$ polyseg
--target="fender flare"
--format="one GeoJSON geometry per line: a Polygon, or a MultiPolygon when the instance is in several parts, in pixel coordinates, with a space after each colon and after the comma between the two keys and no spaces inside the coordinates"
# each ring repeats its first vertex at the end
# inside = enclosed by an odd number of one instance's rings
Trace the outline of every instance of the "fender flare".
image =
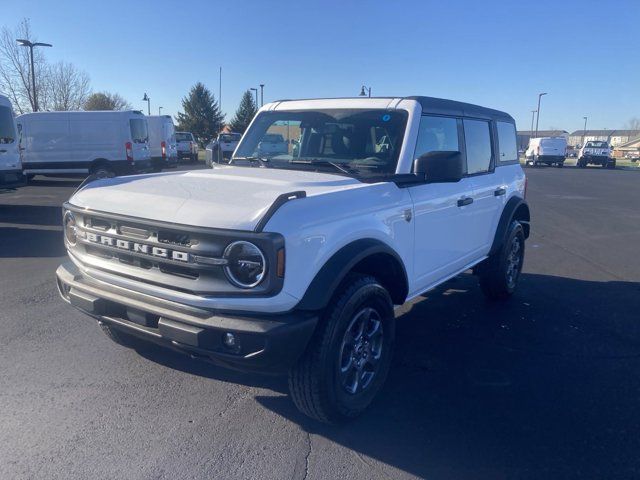
{"type": "Polygon", "coordinates": [[[527,202],[522,198],[514,196],[509,199],[504,208],[498,224],[492,245],[488,255],[490,256],[498,252],[501,248],[507,233],[508,229],[512,222],[516,213],[519,209],[523,209],[524,220],[520,220],[523,225],[525,236],[525,238],[528,238],[530,230],[530,211],[527,202]]]}
{"type": "Polygon", "coordinates": [[[336,252],[322,267],[315,276],[302,298],[295,308],[302,310],[321,310],[329,303],[335,292],[348,274],[358,263],[375,254],[386,254],[392,257],[400,268],[394,275],[400,274],[404,279],[399,286],[394,281],[395,292],[389,292],[395,304],[403,303],[408,293],[408,278],[404,264],[400,256],[389,246],[382,241],[370,238],[355,241],[346,245],[336,252]]]}

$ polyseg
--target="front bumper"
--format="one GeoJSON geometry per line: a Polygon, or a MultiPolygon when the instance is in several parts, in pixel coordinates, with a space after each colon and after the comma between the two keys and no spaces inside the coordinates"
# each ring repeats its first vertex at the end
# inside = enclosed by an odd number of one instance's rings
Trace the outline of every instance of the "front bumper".
{"type": "Polygon", "coordinates": [[[26,177],[23,175],[22,170],[7,170],[5,171],[0,171],[0,188],[15,188],[26,185],[26,177]]]}
{"type": "Polygon", "coordinates": [[[212,311],[181,304],[139,293],[101,282],[85,276],[71,261],[61,265],[56,272],[58,288],[63,299],[75,307],[99,321],[148,341],[237,370],[267,373],[284,373],[303,353],[312,335],[318,320],[317,314],[306,312],[293,312],[282,314],[265,314],[261,315],[212,311]],[[223,338],[228,333],[234,334],[238,346],[230,347],[224,345],[223,338]]]}

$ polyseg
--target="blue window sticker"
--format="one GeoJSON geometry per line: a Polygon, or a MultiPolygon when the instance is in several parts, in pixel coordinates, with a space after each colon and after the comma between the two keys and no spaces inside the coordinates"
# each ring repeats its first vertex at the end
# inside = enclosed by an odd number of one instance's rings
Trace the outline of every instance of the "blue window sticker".
{"type": "Polygon", "coordinates": [[[390,120],[391,118],[392,117],[388,114],[386,114],[382,116],[382,121],[386,122],[390,120]]]}

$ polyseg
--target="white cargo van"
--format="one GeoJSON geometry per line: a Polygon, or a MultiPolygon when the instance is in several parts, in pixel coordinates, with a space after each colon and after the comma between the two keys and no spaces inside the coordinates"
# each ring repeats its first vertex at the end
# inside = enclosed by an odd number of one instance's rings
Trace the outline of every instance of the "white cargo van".
{"type": "Polygon", "coordinates": [[[159,115],[157,116],[146,116],[148,125],[149,141],[149,147],[153,170],[158,172],[165,168],[172,168],[177,166],[177,151],[175,133],[175,128],[170,115],[159,115]]]}
{"type": "Polygon", "coordinates": [[[531,164],[535,166],[541,164],[545,164],[550,166],[554,164],[559,167],[562,167],[566,158],[567,148],[567,141],[565,137],[560,136],[558,137],[543,137],[530,139],[528,148],[525,154],[525,161],[527,165],[531,164]]]}
{"type": "Polygon", "coordinates": [[[0,95],[0,189],[9,188],[13,188],[24,184],[24,179],[21,165],[18,136],[12,107],[11,103],[7,97],[0,95]]]}
{"type": "Polygon", "coordinates": [[[23,169],[28,178],[38,174],[50,175],[63,174],[91,174],[101,177],[107,177],[151,171],[151,163],[148,142],[148,128],[145,116],[140,111],[77,111],[75,112],[39,112],[25,114],[17,117],[16,121],[21,132],[21,141],[23,169]]]}

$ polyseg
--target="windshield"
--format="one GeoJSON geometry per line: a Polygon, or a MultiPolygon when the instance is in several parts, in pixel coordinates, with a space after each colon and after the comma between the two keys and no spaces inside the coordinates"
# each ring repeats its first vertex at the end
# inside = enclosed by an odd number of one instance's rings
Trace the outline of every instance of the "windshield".
{"type": "Polygon", "coordinates": [[[589,148],[608,148],[608,146],[606,142],[587,142],[586,147],[589,148]]]}
{"type": "Polygon", "coordinates": [[[147,123],[145,119],[130,119],[130,128],[132,141],[135,143],[144,143],[148,141],[148,134],[147,123]]]}
{"type": "Polygon", "coordinates": [[[0,144],[6,144],[13,143],[15,139],[15,135],[14,118],[11,109],[5,106],[0,106],[0,144]]]}
{"type": "Polygon", "coordinates": [[[180,132],[176,132],[175,135],[175,137],[178,142],[187,141],[192,141],[192,134],[190,133],[180,132]]]}
{"type": "Polygon", "coordinates": [[[223,142],[237,142],[240,140],[241,136],[240,134],[224,134],[220,136],[220,141],[223,142]]]}
{"type": "Polygon", "coordinates": [[[260,113],[245,136],[233,159],[235,165],[269,167],[273,168],[318,170],[351,176],[361,179],[379,177],[395,173],[407,121],[407,112],[400,110],[364,109],[328,109],[321,110],[281,111],[260,113]]]}

